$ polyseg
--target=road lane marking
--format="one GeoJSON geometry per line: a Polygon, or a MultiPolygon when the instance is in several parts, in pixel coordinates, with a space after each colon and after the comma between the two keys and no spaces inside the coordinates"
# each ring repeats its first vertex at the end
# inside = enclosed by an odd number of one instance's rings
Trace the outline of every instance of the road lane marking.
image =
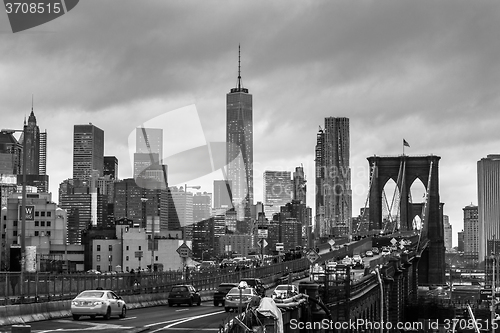
{"type": "MultiPolygon", "coordinates": [[[[144,327],[149,327],[166,324],[175,323],[176,323],[180,321],[190,320],[199,318],[199,316],[191,316],[189,317],[179,318],[166,321],[162,322],[160,322],[144,325],[144,327]]],[[[203,315],[200,316],[208,316],[210,315],[223,313],[226,311],[221,311],[219,312],[215,312],[203,315]]],[[[162,329],[158,329],[158,330],[150,332],[153,333],[158,331],[162,329]]]]}
{"type": "Polygon", "coordinates": [[[206,317],[219,314],[225,313],[225,311],[221,311],[217,312],[211,313],[195,316],[191,317],[169,325],[163,328],[169,328],[174,326],[180,324],[190,321],[206,317]]]}
{"type": "Polygon", "coordinates": [[[127,317],[119,319],[121,321],[133,319],[136,319],[138,317],[127,317]]]}
{"type": "Polygon", "coordinates": [[[166,324],[182,320],[184,318],[177,318],[179,319],[170,320],[168,321],[155,323],[144,325],[144,327],[149,327],[159,325],[166,324]]]}
{"type": "Polygon", "coordinates": [[[167,328],[164,330],[186,331],[219,331],[219,328],[167,328]]]}
{"type": "Polygon", "coordinates": [[[176,312],[189,311],[189,309],[178,309],[180,310],[176,310],[176,312]]]}

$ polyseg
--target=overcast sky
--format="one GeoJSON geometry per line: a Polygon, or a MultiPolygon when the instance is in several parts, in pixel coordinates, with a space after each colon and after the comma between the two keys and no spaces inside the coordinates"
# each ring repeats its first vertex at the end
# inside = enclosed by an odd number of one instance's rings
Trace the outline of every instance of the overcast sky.
{"type": "MultiPolygon", "coordinates": [[[[83,0],[66,15],[36,28],[12,34],[5,12],[0,14],[0,100],[2,128],[22,128],[23,117],[29,115],[33,93],[35,102],[35,112],[40,128],[48,132],[48,171],[53,199],[57,200],[58,183],[72,176],[72,147],[73,125],[91,122],[105,131],[105,154],[119,157],[119,178],[132,176],[128,139],[134,128],[179,108],[190,109],[186,113],[195,125],[180,121],[177,127],[183,130],[167,143],[171,151],[193,148],[207,142],[225,141],[225,95],[236,85],[239,43],[241,47],[241,67],[243,84],[253,96],[255,184],[255,200],[262,200],[262,174],[264,170],[292,170],[303,163],[308,179],[308,204],[314,208],[314,151],[317,132],[325,117],[350,117],[350,141],[354,214],[364,207],[368,188],[368,155],[401,155],[403,137],[411,145],[404,153],[440,156],[440,196],[454,229],[454,246],[457,232],[463,229],[463,206],[477,203],[477,161],[488,154],[499,153],[500,133],[500,3],[496,1],[294,1],[110,0],[83,0]]],[[[212,192],[211,180],[193,179],[185,182],[203,186],[202,190],[212,192]]]]}

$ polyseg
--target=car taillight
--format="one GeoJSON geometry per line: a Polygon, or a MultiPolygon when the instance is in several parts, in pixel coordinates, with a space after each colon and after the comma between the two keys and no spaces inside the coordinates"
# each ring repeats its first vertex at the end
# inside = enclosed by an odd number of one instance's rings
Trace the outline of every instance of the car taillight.
{"type": "Polygon", "coordinates": [[[101,305],[105,303],[102,301],[96,301],[92,304],[95,305],[101,305]]]}

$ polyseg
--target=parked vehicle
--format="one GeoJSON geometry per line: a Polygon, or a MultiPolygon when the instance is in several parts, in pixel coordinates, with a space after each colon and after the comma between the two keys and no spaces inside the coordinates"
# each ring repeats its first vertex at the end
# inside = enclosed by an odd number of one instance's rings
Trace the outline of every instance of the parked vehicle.
{"type": "Polygon", "coordinates": [[[352,259],[353,258],[351,258],[347,256],[346,257],[342,259],[342,264],[346,266],[352,266],[354,263],[352,259]]]}
{"type": "Polygon", "coordinates": [[[354,254],[352,259],[353,265],[357,268],[363,268],[364,265],[363,260],[359,254],[354,254]]]}
{"type": "Polygon", "coordinates": [[[366,257],[373,257],[374,255],[374,254],[371,250],[367,250],[369,251],[366,251],[366,257]]]}
{"type": "Polygon", "coordinates": [[[82,292],[75,298],[71,301],[71,312],[74,320],[78,320],[82,316],[89,316],[93,319],[97,316],[102,316],[106,319],[110,319],[111,316],[115,315],[119,315],[120,319],[126,316],[127,307],[125,301],[119,296],[111,290],[87,290],[82,292]]]}
{"type": "Polygon", "coordinates": [[[225,297],[225,301],[224,306],[226,312],[228,312],[232,309],[237,310],[241,304],[243,312],[249,304],[257,304],[260,302],[261,297],[254,288],[249,287],[240,289],[237,287],[231,289],[225,297]],[[241,301],[240,298],[240,291],[241,293],[241,301]]]}
{"type": "Polygon", "coordinates": [[[289,298],[295,296],[299,294],[299,291],[297,286],[292,284],[285,284],[281,285],[278,285],[274,290],[272,296],[273,299],[282,299],[289,298]]]}
{"type": "Polygon", "coordinates": [[[375,247],[374,248],[373,246],[372,251],[374,254],[374,255],[378,255],[380,253],[379,248],[375,247]]]}
{"type": "Polygon", "coordinates": [[[386,256],[386,255],[390,255],[391,254],[391,250],[387,249],[389,248],[384,248],[381,253],[381,255],[386,256]]]}
{"type": "Polygon", "coordinates": [[[219,304],[223,305],[224,307],[225,301],[225,297],[229,291],[233,288],[238,286],[238,283],[221,283],[218,287],[217,291],[214,293],[214,297],[213,302],[214,306],[219,306],[219,304]]]}
{"type": "Polygon", "coordinates": [[[172,287],[172,288],[168,296],[168,305],[173,307],[173,304],[186,304],[191,306],[196,303],[199,306],[201,303],[201,298],[199,292],[191,285],[176,285],[172,287]]]}
{"type": "Polygon", "coordinates": [[[258,295],[262,297],[265,297],[265,293],[266,289],[264,285],[260,279],[256,278],[245,278],[241,279],[240,283],[244,281],[245,282],[249,285],[247,286],[254,288],[258,295]]]}

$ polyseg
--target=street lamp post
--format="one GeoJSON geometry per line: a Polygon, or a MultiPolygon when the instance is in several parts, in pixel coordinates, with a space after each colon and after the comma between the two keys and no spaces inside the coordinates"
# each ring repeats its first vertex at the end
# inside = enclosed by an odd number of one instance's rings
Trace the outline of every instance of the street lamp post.
{"type": "Polygon", "coordinates": [[[492,282],[491,286],[492,290],[492,296],[490,309],[491,313],[491,325],[492,329],[491,332],[494,333],[495,331],[495,327],[494,323],[495,317],[495,303],[496,301],[495,296],[495,292],[496,286],[495,288],[495,283],[496,275],[495,277],[496,265],[496,257],[493,251],[491,255],[492,263],[492,282]]]}
{"type": "Polygon", "coordinates": [[[22,191],[21,214],[21,233],[20,237],[21,247],[21,259],[20,290],[20,294],[23,299],[24,270],[25,272],[26,240],[25,234],[26,230],[26,186],[27,160],[26,137],[26,132],[27,126],[25,123],[22,130],[2,129],[1,132],[4,133],[11,134],[15,132],[23,132],[23,141],[22,145],[23,149],[22,165],[22,191]]]}

